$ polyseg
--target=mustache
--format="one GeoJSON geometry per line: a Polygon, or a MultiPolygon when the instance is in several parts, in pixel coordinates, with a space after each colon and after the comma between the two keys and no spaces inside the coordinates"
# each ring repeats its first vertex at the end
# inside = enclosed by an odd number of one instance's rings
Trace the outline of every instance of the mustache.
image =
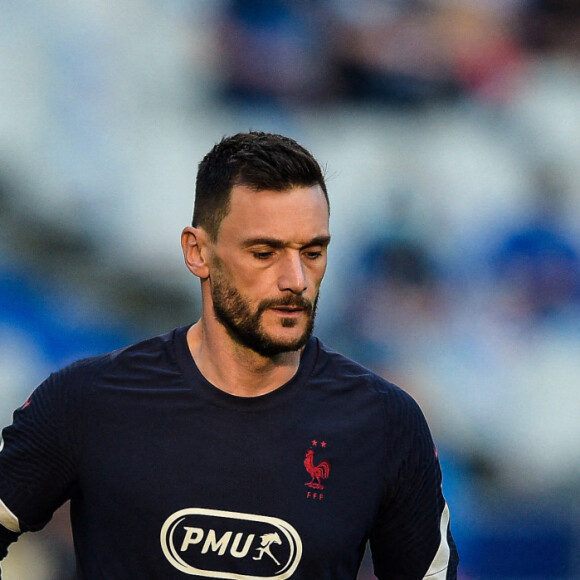
{"type": "Polygon", "coordinates": [[[259,306],[258,310],[261,312],[270,308],[283,307],[299,308],[311,313],[314,307],[313,302],[303,297],[291,295],[281,299],[271,299],[262,301],[259,306]]]}

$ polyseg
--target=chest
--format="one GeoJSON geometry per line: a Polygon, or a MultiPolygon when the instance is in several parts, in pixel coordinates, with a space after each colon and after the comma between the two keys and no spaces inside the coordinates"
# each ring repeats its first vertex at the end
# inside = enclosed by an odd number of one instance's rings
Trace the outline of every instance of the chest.
{"type": "Polygon", "coordinates": [[[374,409],[359,409],[356,416],[324,405],[292,405],[281,410],[242,412],[207,405],[198,401],[175,399],[170,403],[125,400],[103,412],[85,437],[84,461],[80,475],[86,515],[115,534],[122,530],[125,537],[135,538],[164,554],[166,563],[188,575],[210,570],[260,577],[290,577],[297,566],[320,559],[320,554],[340,565],[355,568],[385,487],[382,429],[374,409]]]}

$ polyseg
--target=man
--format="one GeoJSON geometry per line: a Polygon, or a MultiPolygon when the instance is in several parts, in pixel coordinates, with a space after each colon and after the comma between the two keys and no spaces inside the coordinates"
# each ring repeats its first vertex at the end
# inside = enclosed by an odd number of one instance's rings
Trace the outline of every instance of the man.
{"type": "Polygon", "coordinates": [[[79,579],[83,580],[213,578],[236,579],[355,579],[368,540],[378,579],[456,579],[457,555],[449,529],[449,513],[441,491],[441,474],[430,433],[420,410],[408,394],[326,347],[312,333],[320,284],[324,276],[330,239],[328,195],[321,169],[310,153],[288,137],[253,132],[223,139],[206,156],[199,166],[193,224],[182,232],[182,243],[186,266],[201,281],[202,315],[197,323],[110,354],[80,361],[49,377],[16,413],[13,425],[5,429],[0,465],[0,556],[21,532],[40,529],[69,497],[79,579]]]}

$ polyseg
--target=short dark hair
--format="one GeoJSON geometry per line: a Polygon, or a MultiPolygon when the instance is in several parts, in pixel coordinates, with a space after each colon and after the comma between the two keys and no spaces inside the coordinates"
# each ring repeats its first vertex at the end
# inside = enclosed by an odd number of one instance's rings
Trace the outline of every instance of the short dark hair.
{"type": "Polygon", "coordinates": [[[262,132],[248,132],[225,137],[212,148],[199,164],[197,177],[193,221],[193,226],[203,228],[214,242],[217,238],[220,224],[229,211],[230,192],[235,185],[242,185],[257,190],[285,191],[294,187],[320,186],[328,203],[328,196],[323,172],[319,164],[310,152],[291,138],[281,135],[262,132]]]}

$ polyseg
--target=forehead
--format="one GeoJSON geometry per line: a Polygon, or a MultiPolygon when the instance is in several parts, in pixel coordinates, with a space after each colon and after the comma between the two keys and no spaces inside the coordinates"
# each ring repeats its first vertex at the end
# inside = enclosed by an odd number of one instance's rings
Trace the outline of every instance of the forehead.
{"type": "Polygon", "coordinates": [[[230,195],[230,208],[220,227],[219,238],[231,236],[250,238],[261,236],[267,236],[286,241],[302,242],[320,236],[328,235],[329,227],[329,207],[323,192],[319,185],[307,187],[298,187],[282,191],[262,190],[257,191],[245,186],[234,186],[230,195]]]}

